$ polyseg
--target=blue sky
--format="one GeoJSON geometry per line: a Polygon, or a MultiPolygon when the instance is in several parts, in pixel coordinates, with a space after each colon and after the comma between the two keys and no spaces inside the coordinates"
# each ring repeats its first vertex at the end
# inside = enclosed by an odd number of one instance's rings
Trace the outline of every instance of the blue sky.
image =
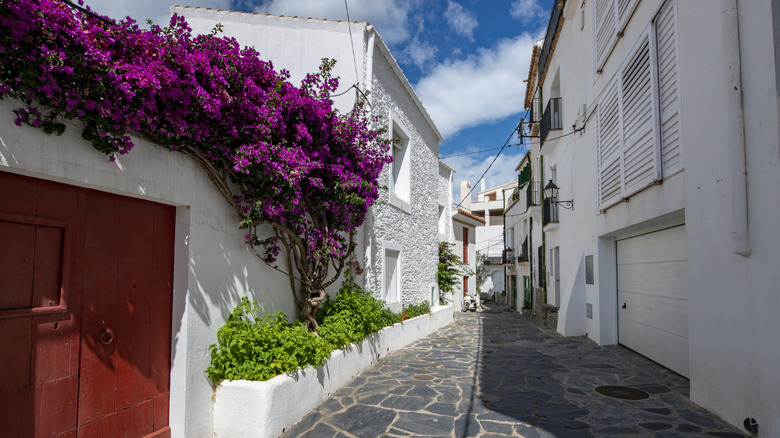
{"type": "MultiPolygon", "coordinates": [[[[474,185],[496,155],[497,150],[465,155],[460,155],[502,146],[520,120],[532,45],[544,35],[553,0],[347,0],[351,21],[368,21],[377,28],[445,139],[440,148],[440,156],[456,170],[454,181],[457,187],[461,180],[469,180],[474,185]]],[[[141,22],[148,18],[158,23],[167,23],[170,5],[199,6],[217,9],[346,20],[345,0],[85,0],[95,11],[116,18],[130,16],[141,22]]],[[[504,150],[485,178],[488,187],[510,181],[516,177],[515,169],[525,151],[519,145],[504,150]]],[[[514,137],[509,144],[519,143],[514,137]]]]}

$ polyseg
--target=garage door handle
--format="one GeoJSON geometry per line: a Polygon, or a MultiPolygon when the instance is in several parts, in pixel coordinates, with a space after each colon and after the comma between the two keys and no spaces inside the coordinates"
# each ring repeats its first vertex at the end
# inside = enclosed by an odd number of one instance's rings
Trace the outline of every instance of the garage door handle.
{"type": "Polygon", "coordinates": [[[622,307],[624,309],[628,308],[627,307],[626,303],[624,303],[622,307]]]}

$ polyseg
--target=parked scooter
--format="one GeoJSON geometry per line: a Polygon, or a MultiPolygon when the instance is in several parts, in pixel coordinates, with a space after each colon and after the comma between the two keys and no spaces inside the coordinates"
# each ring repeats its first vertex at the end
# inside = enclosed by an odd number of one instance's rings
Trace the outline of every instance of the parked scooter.
{"type": "Polygon", "coordinates": [[[463,312],[470,311],[475,312],[477,308],[478,304],[478,302],[474,296],[470,295],[466,295],[463,299],[463,306],[462,310],[463,312]]]}

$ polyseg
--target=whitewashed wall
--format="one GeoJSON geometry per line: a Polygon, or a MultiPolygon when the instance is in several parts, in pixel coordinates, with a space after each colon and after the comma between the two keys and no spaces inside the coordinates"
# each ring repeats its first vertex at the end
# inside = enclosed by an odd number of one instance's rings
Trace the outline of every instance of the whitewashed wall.
{"type": "Polygon", "coordinates": [[[173,293],[172,352],[170,422],[174,437],[210,437],[212,433],[212,387],[205,374],[209,361],[208,346],[216,342],[216,332],[243,295],[258,302],[265,313],[283,312],[288,315],[297,314],[286,277],[268,268],[248,250],[232,208],[197,164],[185,156],[134,137],[135,147],[129,154],[120,156],[114,164],[80,137],[81,127],[70,123],[64,136],[48,136],[38,129],[15,126],[13,109],[21,106],[11,99],[0,101],[0,170],[177,206],[175,263],[173,293]]]}
{"type": "MultiPolygon", "coordinates": [[[[410,86],[384,44],[367,23],[352,23],[310,18],[287,17],[186,7],[172,7],[171,11],[184,16],[195,33],[207,33],[218,23],[223,25],[223,35],[234,37],[243,45],[251,46],[258,50],[262,58],[271,60],[277,70],[286,69],[291,73],[291,81],[296,84],[308,73],[317,71],[322,58],[327,57],[338,61],[332,74],[341,78],[339,92],[354,84],[365,90],[370,89],[371,113],[384,117],[384,123],[389,123],[390,114],[399,123],[410,137],[411,165],[411,213],[406,213],[388,204],[387,190],[382,192],[378,204],[373,207],[359,237],[357,254],[366,270],[361,279],[379,297],[382,291],[383,241],[402,247],[402,304],[431,300],[436,283],[438,228],[438,145],[442,138],[414,95],[410,94],[410,86]]],[[[337,107],[343,112],[350,110],[355,101],[355,92],[349,92],[335,99],[337,107]]],[[[387,167],[380,178],[380,185],[390,186],[387,167]]]]}
{"type": "MultiPolygon", "coordinates": [[[[388,120],[392,113],[393,123],[398,123],[410,138],[409,145],[411,172],[411,212],[406,211],[390,203],[389,190],[382,190],[378,204],[372,208],[373,227],[369,229],[372,248],[376,248],[371,266],[376,275],[372,276],[369,286],[376,295],[382,291],[383,243],[388,242],[402,247],[402,304],[409,304],[431,299],[431,288],[436,288],[436,273],[438,265],[438,234],[439,176],[438,141],[437,136],[418,109],[391,67],[389,61],[377,51],[373,59],[372,111],[388,120]]],[[[389,166],[380,177],[379,185],[389,187],[389,166]]]]}
{"type": "MultiPolygon", "coordinates": [[[[543,144],[545,176],[555,168],[561,199],[575,199],[574,211],[559,209],[560,224],[546,231],[547,258],[554,247],[560,245],[562,302],[558,330],[567,335],[585,334],[601,344],[617,343],[617,320],[615,239],[683,222],[686,228],[689,352],[691,399],[740,428],[745,418],[756,418],[762,436],[780,435],[780,381],[773,370],[780,361],[779,279],[776,260],[780,260],[780,204],[775,190],[780,186],[780,151],[775,60],[775,44],[770,1],[677,1],[679,68],[684,171],[666,176],[662,184],[652,186],[605,210],[599,211],[596,162],[595,114],[582,132],[543,144]],[[738,121],[744,115],[747,182],[747,194],[734,191],[733,150],[740,131],[738,121]],[[747,213],[750,250],[748,257],[734,253],[732,210],[742,208],[747,213]],[[595,285],[584,285],[582,273],[584,256],[594,254],[595,285]],[[729,70],[729,45],[738,31],[740,52],[729,70]],[[734,103],[734,73],[740,71],[742,111],[734,103]],[[738,27],[727,20],[738,4],[738,27]],[[585,317],[585,303],[593,304],[593,320],[585,317]],[[747,207],[739,207],[746,195],[747,207]]],[[[552,131],[550,137],[570,132],[572,123],[582,124],[583,104],[589,113],[663,1],[641,1],[600,75],[593,74],[593,2],[584,3],[584,21],[580,21],[581,2],[567,2],[564,23],[542,88],[545,100],[549,97],[552,80],[559,68],[564,131],[552,131]]]]}

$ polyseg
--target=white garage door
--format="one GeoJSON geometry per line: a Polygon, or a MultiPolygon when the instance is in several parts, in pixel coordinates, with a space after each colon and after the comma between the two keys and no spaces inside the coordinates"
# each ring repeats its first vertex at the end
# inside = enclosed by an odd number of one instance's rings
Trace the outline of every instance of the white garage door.
{"type": "Polygon", "coordinates": [[[685,286],[686,268],[685,226],[675,227],[617,241],[617,273],[619,342],[624,345],[684,376],[689,377],[688,300],[685,286]]]}

